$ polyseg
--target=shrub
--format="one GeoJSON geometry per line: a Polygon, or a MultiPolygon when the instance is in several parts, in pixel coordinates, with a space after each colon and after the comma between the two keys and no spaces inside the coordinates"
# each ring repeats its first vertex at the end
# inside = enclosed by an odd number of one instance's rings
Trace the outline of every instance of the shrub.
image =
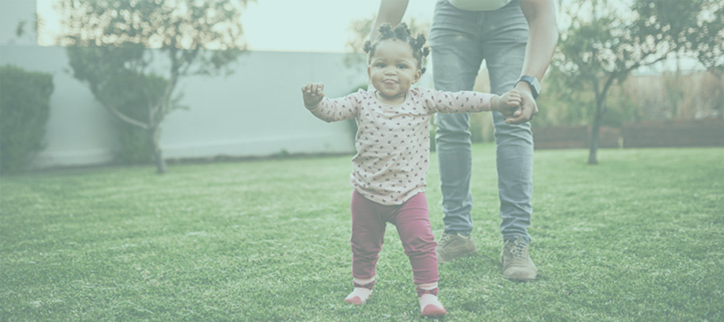
{"type": "MultiPolygon", "coordinates": [[[[116,107],[122,114],[147,124],[149,120],[149,106],[162,95],[168,81],[162,77],[153,75],[149,76],[127,72],[111,79],[108,85],[103,88],[99,94],[108,105],[116,107]]],[[[151,163],[154,159],[154,154],[147,130],[138,127],[116,118],[117,144],[114,150],[114,162],[122,164],[138,164],[151,163]]],[[[176,99],[171,103],[176,104],[176,99]]]]}
{"type": "Polygon", "coordinates": [[[5,173],[19,172],[26,169],[31,163],[36,154],[44,148],[44,141],[47,121],[49,117],[50,107],[50,97],[54,89],[52,74],[37,72],[31,72],[15,66],[7,65],[0,68],[0,172],[5,173]]]}

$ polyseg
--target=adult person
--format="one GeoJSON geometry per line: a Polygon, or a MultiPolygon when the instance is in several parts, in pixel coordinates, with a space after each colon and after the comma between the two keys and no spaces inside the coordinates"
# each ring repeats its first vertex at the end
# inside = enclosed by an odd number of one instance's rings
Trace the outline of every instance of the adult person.
{"type": "MultiPolygon", "coordinates": [[[[527,250],[531,239],[527,229],[531,224],[532,204],[533,138],[529,123],[538,111],[535,99],[541,92],[539,80],[543,77],[550,63],[558,37],[554,0],[437,0],[429,37],[432,51],[433,79],[435,89],[449,91],[472,90],[483,59],[489,72],[492,93],[500,95],[514,88],[520,92],[523,101],[514,118],[506,120],[500,113],[493,113],[495,133],[501,223],[500,228],[504,243],[501,256],[502,274],[507,279],[525,281],[536,279],[537,270],[527,250]]],[[[468,114],[438,114],[434,120],[437,127],[436,142],[442,193],[445,231],[436,249],[439,262],[446,262],[477,252],[476,247],[470,235],[473,229],[471,214],[473,202],[470,186],[472,163],[470,118],[468,114]]],[[[408,0],[381,0],[378,16],[372,28],[371,40],[377,37],[376,31],[382,23],[398,24],[406,11],[408,0]]]]}

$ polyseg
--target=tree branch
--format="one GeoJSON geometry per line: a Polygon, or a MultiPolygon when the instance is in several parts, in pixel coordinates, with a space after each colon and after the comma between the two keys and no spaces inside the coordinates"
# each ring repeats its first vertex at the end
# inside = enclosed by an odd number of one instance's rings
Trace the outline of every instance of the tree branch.
{"type": "Polygon", "coordinates": [[[127,116],[123,114],[110,104],[105,103],[101,103],[115,115],[122,120],[130,124],[140,128],[146,130],[150,127],[146,124],[142,122],[127,116]]]}

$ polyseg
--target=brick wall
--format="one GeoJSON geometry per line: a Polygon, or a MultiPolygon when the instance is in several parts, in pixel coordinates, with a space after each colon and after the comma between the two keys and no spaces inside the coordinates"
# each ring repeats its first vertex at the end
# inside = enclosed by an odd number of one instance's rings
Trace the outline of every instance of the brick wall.
{"type": "MultiPolygon", "coordinates": [[[[584,149],[589,147],[590,139],[590,126],[557,126],[555,127],[533,127],[535,149],[573,149],[577,148],[584,149]]],[[[608,127],[601,127],[599,134],[599,148],[619,148],[620,129],[608,127]]]]}
{"type": "MultiPolygon", "coordinates": [[[[693,147],[724,146],[724,120],[672,120],[670,121],[651,121],[636,123],[625,123],[622,128],[601,127],[599,138],[599,148],[619,148],[621,143],[624,148],[667,147],[693,147]]],[[[557,149],[588,148],[590,139],[590,126],[573,126],[539,127],[533,126],[535,149],[557,149]]]]}
{"type": "Polygon", "coordinates": [[[699,120],[691,121],[673,120],[671,121],[656,121],[637,123],[628,123],[623,125],[621,132],[622,134],[624,147],[629,148],[656,147],[691,147],[724,146],[724,120],[699,120]]]}

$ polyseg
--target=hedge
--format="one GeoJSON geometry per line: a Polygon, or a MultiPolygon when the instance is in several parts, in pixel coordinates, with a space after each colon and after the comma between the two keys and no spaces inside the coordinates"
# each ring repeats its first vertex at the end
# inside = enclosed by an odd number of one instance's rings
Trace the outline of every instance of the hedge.
{"type": "Polygon", "coordinates": [[[34,72],[10,65],[0,66],[0,171],[4,174],[18,172],[28,169],[37,153],[41,151],[45,145],[46,126],[50,111],[50,97],[54,90],[54,85],[52,75],[47,73],[34,72]]]}

